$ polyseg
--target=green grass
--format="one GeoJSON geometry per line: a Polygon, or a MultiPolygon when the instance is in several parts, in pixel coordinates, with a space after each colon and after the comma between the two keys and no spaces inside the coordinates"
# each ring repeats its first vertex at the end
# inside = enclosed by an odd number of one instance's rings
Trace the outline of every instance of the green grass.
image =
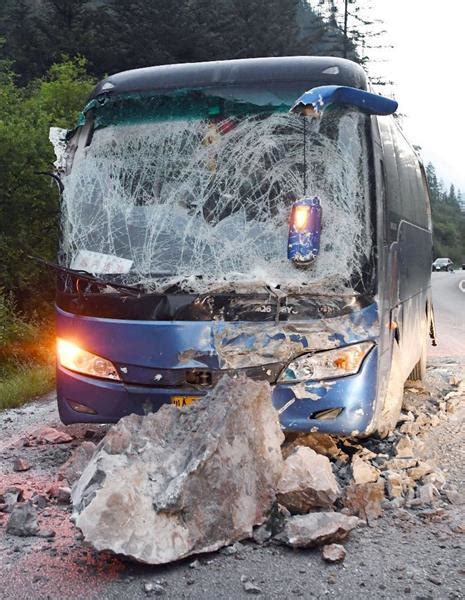
{"type": "Polygon", "coordinates": [[[52,390],[55,384],[55,372],[54,365],[50,364],[43,365],[38,365],[22,366],[16,370],[12,370],[2,374],[0,381],[0,409],[11,408],[16,407],[36,397],[44,394],[52,390]]]}

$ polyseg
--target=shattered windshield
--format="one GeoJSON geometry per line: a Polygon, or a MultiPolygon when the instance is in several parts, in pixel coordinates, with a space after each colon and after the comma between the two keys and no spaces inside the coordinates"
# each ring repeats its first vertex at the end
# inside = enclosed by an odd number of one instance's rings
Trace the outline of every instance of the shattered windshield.
{"type": "Polygon", "coordinates": [[[160,292],[174,285],[180,290],[202,292],[269,286],[295,291],[310,284],[316,292],[348,292],[362,280],[370,263],[372,238],[370,226],[368,160],[366,116],[349,109],[328,111],[322,119],[305,119],[287,112],[304,87],[263,90],[250,85],[156,93],[105,100],[92,109],[93,128],[84,148],[76,150],[71,169],[64,178],[62,255],[67,266],[103,274],[115,274],[122,283],[139,284],[160,292]],[[296,199],[318,195],[322,206],[321,254],[309,268],[296,268],[287,258],[290,207],[296,199]]]}

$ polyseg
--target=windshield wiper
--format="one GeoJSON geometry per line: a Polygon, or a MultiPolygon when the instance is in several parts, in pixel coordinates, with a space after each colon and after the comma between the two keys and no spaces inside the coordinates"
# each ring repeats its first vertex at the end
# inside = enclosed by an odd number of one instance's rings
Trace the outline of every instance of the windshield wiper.
{"type": "Polygon", "coordinates": [[[73,276],[79,279],[83,279],[101,287],[112,287],[117,290],[122,290],[134,292],[138,294],[144,293],[144,289],[140,287],[121,284],[108,280],[100,278],[84,270],[77,270],[62,266],[39,257],[28,255],[29,258],[48,268],[58,272],[63,272],[73,276]]]}

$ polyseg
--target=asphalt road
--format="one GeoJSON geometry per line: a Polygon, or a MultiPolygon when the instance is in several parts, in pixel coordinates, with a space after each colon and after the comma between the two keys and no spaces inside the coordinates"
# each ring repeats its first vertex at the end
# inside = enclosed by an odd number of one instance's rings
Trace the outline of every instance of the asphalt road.
{"type": "Polygon", "coordinates": [[[433,302],[437,331],[438,346],[430,348],[430,357],[465,357],[465,269],[451,273],[445,272],[432,273],[432,286],[433,302]]]}

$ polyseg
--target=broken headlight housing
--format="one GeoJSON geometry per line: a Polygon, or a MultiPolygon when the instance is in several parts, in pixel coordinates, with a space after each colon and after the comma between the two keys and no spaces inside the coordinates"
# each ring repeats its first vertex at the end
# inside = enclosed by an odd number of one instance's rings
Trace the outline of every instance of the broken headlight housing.
{"type": "Polygon", "coordinates": [[[73,371],[83,374],[105,379],[120,380],[120,377],[114,365],[108,360],[85,350],[73,343],[57,337],[57,358],[61,366],[73,371]]]}
{"type": "Polygon", "coordinates": [[[356,374],[359,370],[364,359],[373,347],[375,343],[368,341],[334,349],[305,354],[291,361],[283,370],[278,379],[278,383],[297,383],[301,381],[312,380],[320,380],[351,375],[356,374]]]}

